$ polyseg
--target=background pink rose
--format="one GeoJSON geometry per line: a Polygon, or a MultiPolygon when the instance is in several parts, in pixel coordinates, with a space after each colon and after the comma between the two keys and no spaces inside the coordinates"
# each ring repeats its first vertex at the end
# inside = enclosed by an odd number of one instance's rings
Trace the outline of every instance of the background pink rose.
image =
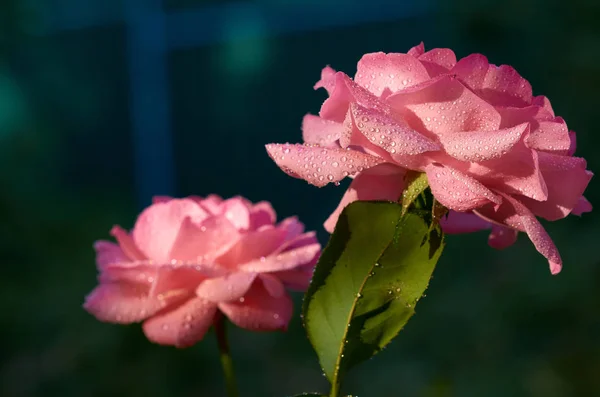
{"type": "Polygon", "coordinates": [[[484,55],[472,54],[458,61],[450,49],[433,49],[426,52],[422,43],[405,53],[374,53],[364,55],[358,63],[355,78],[326,67],[315,88],[325,88],[330,96],[323,104],[319,116],[306,115],[303,122],[304,144],[267,144],[268,153],[285,172],[317,186],[338,182],[346,176],[354,178],[338,207],[324,225],[331,232],[342,209],[354,200],[397,200],[403,190],[406,170],[426,172],[434,197],[451,210],[442,225],[449,234],[491,229],[489,244],[498,249],[515,243],[518,231],[526,232],[539,252],[548,259],[553,275],[561,271],[562,261],[554,244],[536,217],[553,220],[591,210],[591,205],[582,195],[592,177],[583,158],[575,157],[575,132],[569,131],[563,118],[556,117],[548,99],[543,96],[533,96],[531,85],[510,66],[490,64],[484,55]]]}
{"type": "Polygon", "coordinates": [[[201,339],[212,324],[219,311],[241,328],[258,331],[285,329],[292,315],[292,302],[286,289],[306,290],[321,248],[313,232],[304,233],[304,226],[295,218],[288,218],[275,225],[276,215],[268,201],[254,204],[240,197],[223,200],[214,194],[204,199],[195,197],[180,199],[157,197],[152,205],[141,213],[131,234],[116,225],[111,232],[118,242],[99,241],[95,243],[100,284],[86,299],[84,307],[101,321],[126,324],[143,321],[143,331],[152,342],[181,347],[190,346],[201,339]]]}

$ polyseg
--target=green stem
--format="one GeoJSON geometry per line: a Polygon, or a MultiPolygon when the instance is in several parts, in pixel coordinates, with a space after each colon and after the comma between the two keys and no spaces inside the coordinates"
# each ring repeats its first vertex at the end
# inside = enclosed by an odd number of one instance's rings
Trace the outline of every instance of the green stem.
{"type": "Polygon", "coordinates": [[[337,377],[338,376],[336,376],[331,385],[331,387],[329,397],[339,397],[340,390],[340,383],[337,377]]]}
{"type": "Polygon", "coordinates": [[[214,324],[220,356],[221,363],[225,379],[227,394],[228,397],[238,397],[239,395],[236,382],[232,358],[229,349],[226,333],[226,326],[224,316],[218,314],[215,319],[214,324]]]}

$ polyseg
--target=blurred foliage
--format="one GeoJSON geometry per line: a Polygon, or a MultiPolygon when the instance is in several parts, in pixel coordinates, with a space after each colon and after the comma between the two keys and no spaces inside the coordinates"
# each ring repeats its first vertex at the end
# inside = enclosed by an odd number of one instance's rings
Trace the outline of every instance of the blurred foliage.
{"type": "MultiPolygon", "coordinates": [[[[45,15],[36,15],[19,0],[3,0],[0,5],[0,201],[0,245],[4,262],[0,305],[4,326],[0,328],[0,380],[3,396],[223,396],[213,334],[193,349],[179,350],[148,344],[138,326],[125,327],[99,323],[81,309],[83,298],[96,284],[92,241],[106,237],[113,223],[131,227],[138,209],[134,200],[133,143],[131,139],[125,27],[119,24],[45,35],[33,34],[45,15]]],[[[311,89],[325,64],[352,74],[362,53],[376,51],[403,51],[423,40],[427,47],[451,47],[460,57],[476,51],[486,54],[492,62],[513,64],[533,85],[535,93],[548,95],[555,109],[578,134],[578,155],[588,158],[590,170],[599,169],[596,98],[600,80],[600,4],[595,0],[508,0],[503,2],[461,0],[438,3],[427,16],[291,35],[233,42],[171,52],[169,59],[178,195],[218,193],[224,196],[242,194],[254,200],[270,199],[282,217],[296,214],[326,242],[321,224],[336,206],[345,186],[318,189],[284,175],[265,154],[263,143],[300,141],[300,120],[306,112],[316,113],[326,94],[311,89]]],[[[530,396],[551,397],[600,395],[600,261],[597,254],[598,214],[593,213],[547,225],[566,262],[562,274],[551,277],[544,260],[523,236],[515,247],[499,252],[486,247],[486,234],[450,237],[425,299],[400,337],[375,359],[354,370],[347,389],[365,396],[530,396]]],[[[326,389],[326,384],[296,315],[287,334],[253,334],[234,329],[231,345],[245,396],[282,396],[312,389],[326,389]]],[[[586,195],[592,203],[600,203],[600,189],[594,178],[586,195]]],[[[189,4],[172,0],[178,10],[189,4]]]]}

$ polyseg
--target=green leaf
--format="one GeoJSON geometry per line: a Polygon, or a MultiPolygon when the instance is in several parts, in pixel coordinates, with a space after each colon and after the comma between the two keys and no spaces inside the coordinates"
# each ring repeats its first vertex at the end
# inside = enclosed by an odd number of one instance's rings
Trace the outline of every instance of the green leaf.
{"type": "Polygon", "coordinates": [[[309,397],[328,397],[324,395],[319,393],[301,393],[303,394],[299,394],[291,397],[304,397],[302,396],[309,397]]]}
{"type": "Polygon", "coordinates": [[[423,215],[424,210],[410,210],[403,216],[403,207],[400,203],[358,201],[347,206],[340,216],[334,232],[318,263],[304,302],[304,321],[308,336],[319,357],[321,367],[332,384],[331,396],[337,397],[343,375],[353,366],[371,357],[385,347],[398,333],[414,313],[414,306],[424,293],[443,247],[443,235],[438,225],[426,220],[423,215]]]}
{"type": "Polygon", "coordinates": [[[420,195],[421,196],[428,187],[428,181],[426,173],[421,173],[410,171],[405,178],[406,186],[407,186],[403,193],[401,200],[403,210],[402,214],[406,213],[412,204],[416,204],[417,209],[421,207],[420,202],[414,203],[420,195]]]}

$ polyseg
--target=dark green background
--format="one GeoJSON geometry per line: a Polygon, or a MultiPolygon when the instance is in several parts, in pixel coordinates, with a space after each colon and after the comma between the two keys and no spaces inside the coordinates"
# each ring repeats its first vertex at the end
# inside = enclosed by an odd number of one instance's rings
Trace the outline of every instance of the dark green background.
{"type": "MultiPolygon", "coordinates": [[[[137,325],[127,327],[99,323],[81,308],[84,296],[95,286],[93,240],[106,237],[113,223],[131,228],[138,212],[134,178],[125,28],[119,24],[47,35],[38,34],[43,16],[27,0],[3,0],[0,4],[0,244],[2,271],[0,278],[0,382],[3,396],[145,396],[220,396],[224,394],[213,333],[193,349],[181,350],[148,344],[137,325]]],[[[319,189],[284,175],[265,154],[263,143],[300,141],[300,122],[305,112],[317,112],[326,94],[311,89],[326,63],[351,75],[361,54],[375,51],[402,52],[424,40],[426,47],[450,47],[460,56],[482,51],[492,62],[512,64],[533,84],[535,94],[547,94],[555,110],[578,134],[578,155],[587,157],[590,170],[599,170],[598,97],[600,86],[600,4],[597,0],[506,0],[501,2],[466,0],[432,3],[431,12],[414,18],[282,35],[267,32],[267,39],[240,40],[171,52],[168,57],[177,195],[241,194],[253,200],[269,199],[282,217],[296,214],[326,242],[322,223],[337,204],[347,184],[319,189]]],[[[547,225],[566,264],[561,275],[551,276],[546,262],[523,234],[515,246],[500,252],[486,246],[486,233],[450,237],[427,294],[417,307],[417,313],[397,340],[376,358],[353,370],[347,385],[348,392],[367,397],[454,396],[528,396],[551,397],[600,395],[600,271],[598,214],[592,213],[547,225]]],[[[296,314],[287,333],[259,334],[233,330],[232,348],[243,396],[280,396],[327,388],[296,314]]],[[[199,6],[207,1],[164,1],[167,9],[199,6]]],[[[586,195],[594,205],[600,202],[600,186],[594,178],[586,195]]]]}

